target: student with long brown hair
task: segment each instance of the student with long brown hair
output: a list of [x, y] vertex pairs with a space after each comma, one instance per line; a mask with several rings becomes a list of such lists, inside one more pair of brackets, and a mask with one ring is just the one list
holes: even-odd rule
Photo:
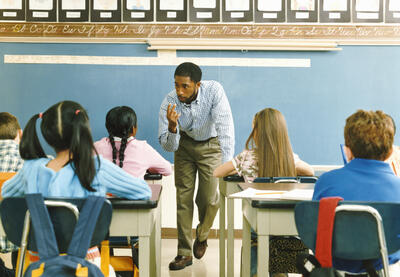
[[298, 155], [293, 153], [284, 116], [278, 110], [271, 108], [267, 108], [255, 114], [253, 122], [253, 128], [246, 142], [245, 150], [231, 160], [219, 166], [214, 172], [214, 177], [223, 177], [228, 175], [237, 174], [244, 177], [246, 181], [252, 181], [258, 177], [284, 177], [300, 175], [313, 175], [315, 171], [306, 163], [299, 159]]
[[[252, 182], [256, 177], [290, 177], [298, 175], [313, 175], [314, 171], [308, 164], [300, 160], [298, 156], [292, 152], [292, 148], [288, 134], [286, 122], [284, 117], [277, 109], [267, 108], [256, 114], [253, 120], [253, 128], [246, 142], [245, 150], [231, 160], [219, 166], [214, 172], [214, 177], [223, 177], [228, 175], [237, 174], [244, 177], [246, 181]], [[251, 256], [251, 276], [256, 275], [257, 265], [257, 247], [252, 247]], [[287, 276], [284, 272], [271, 275], [274, 277]], [[252, 230], [252, 240], [256, 243], [257, 234]], [[282, 265], [288, 261], [276, 261]], [[296, 242], [288, 241], [285, 245], [289, 245]], [[274, 251], [278, 251], [278, 248], [271, 247]]]

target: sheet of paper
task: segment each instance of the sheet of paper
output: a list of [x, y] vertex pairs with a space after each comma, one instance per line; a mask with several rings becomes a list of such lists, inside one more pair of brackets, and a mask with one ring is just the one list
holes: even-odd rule
[[22, 0], [0, 0], [0, 9], [22, 9]]
[[389, 0], [389, 11], [400, 11], [400, 0]]
[[281, 195], [281, 199], [296, 200], [311, 200], [313, 195], [313, 189], [293, 189], [293, 190], [286, 192], [285, 193]]
[[250, 5], [248, 0], [226, 0], [226, 11], [247, 11], [250, 9]]
[[291, 9], [294, 10], [300, 10], [309, 11], [313, 11], [315, 7], [315, 0], [292, 0], [291, 3]]
[[127, 6], [125, 7], [129, 10], [150, 10], [150, 0], [127, 0], [126, 4]]
[[378, 12], [379, 10], [379, 0], [356, 0], [356, 11], [363, 11], [374, 12]]
[[232, 194], [227, 197], [234, 198], [241, 198], [260, 199], [280, 199], [282, 195], [286, 191], [268, 190], [259, 190], [251, 188], [247, 188], [246, 190]]
[[93, 9], [98, 10], [117, 10], [118, 6], [118, 0], [93, 0]]
[[184, 0], [160, 0], [160, 9], [163, 10], [183, 10], [184, 8]]
[[324, 0], [323, 3], [323, 10], [326, 11], [347, 11], [348, 9], [347, 4], [347, 0]]
[[193, 3], [194, 8], [216, 8], [216, 0], [194, 0]]
[[53, 1], [51, 0], [29, 0], [29, 6], [31, 10], [52, 10], [53, 8]]
[[63, 0], [61, 4], [61, 8], [64, 10], [82, 10], [86, 9], [85, 0]]
[[282, 1], [280, 0], [259, 0], [257, 9], [260, 11], [281, 11], [282, 9]]

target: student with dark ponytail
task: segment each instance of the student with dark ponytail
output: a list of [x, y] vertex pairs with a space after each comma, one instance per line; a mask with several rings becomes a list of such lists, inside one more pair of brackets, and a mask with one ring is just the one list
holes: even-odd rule
[[[108, 192], [120, 197], [131, 199], [150, 199], [151, 191], [146, 182], [138, 178], [133, 177], [112, 163], [98, 156], [94, 146], [87, 113], [81, 105], [72, 101], [63, 101], [54, 105], [44, 112], [33, 116], [28, 122], [24, 130], [20, 145], [20, 153], [25, 162], [23, 168], [11, 179], [3, 184], [2, 191], [2, 197], [18, 196], [27, 193], [41, 193], [45, 196], [58, 197], [86, 197], [90, 195], [104, 196]], [[36, 122], [40, 119], [40, 128], [45, 141], [56, 151], [56, 157], [52, 159], [47, 158], [39, 140], [36, 130]]]
[[118, 106], [111, 109], [106, 116], [106, 128], [109, 134], [110, 135], [95, 143], [95, 147], [100, 155], [116, 164], [127, 172], [134, 176], [142, 179], [147, 171], [154, 173], [159, 173], [165, 176], [170, 175], [172, 171], [170, 163], [166, 160], [153, 148], [144, 140], [137, 140], [135, 137], [137, 130], [137, 120], [135, 112], [132, 108], [125, 106]]

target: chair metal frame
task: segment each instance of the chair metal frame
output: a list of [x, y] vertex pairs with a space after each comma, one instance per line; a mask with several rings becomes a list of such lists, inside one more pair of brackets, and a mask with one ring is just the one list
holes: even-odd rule
[[335, 210], [335, 214], [345, 211], [352, 212], [368, 213], [376, 220], [380, 250], [383, 266], [383, 277], [390, 277], [389, 271], [389, 267], [388, 254], [385, 236], [384, 232], [384, 228], [381, 215], [379, 213], [376, 209], [370, 206], [362, 205], [355, 205], [348, 204], [344, 205], [337, 206]]
[[[23, 273], [24, 264], [25, 256], [27, 250], [29, 231], [30, 233], [30, 214], [29, 210], [27, 210], [25, 216], [22, 236], [21, 239], [20, 249], [20, 253], [18, 257], [16, 268], [17, 268], [16, 275], [16, 277], [21, 277]], [[68, 209], [74, 214], [77, 221], [78, 221], [79, 217], [79, 211], [76, 205], [73, 204], [68, 202], [60, 201], [49, 200], [45, 200], [44, 202], [47, 207], [63, 207]]]

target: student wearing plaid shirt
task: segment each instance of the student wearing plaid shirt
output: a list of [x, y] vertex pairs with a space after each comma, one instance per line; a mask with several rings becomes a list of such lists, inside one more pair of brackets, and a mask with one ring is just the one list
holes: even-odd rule
[[166, 96], [160, 107], [159, 120], [159, 140], [162, 147], [167, 151], [174, 152], [174, 164], [177, 207], [178, 254], [169, 265], [169, 270], [180, 270], [192, 264], [192, 244], [193, 196], [194, 197], [196, 173], [199, 177], [198, 188], [195, 202], [198, 208], [199, 218], [200, 223], [197, 225], [195, 241], [193, 245], [193, 254], [198, 259], [202, 258], [207, 248], [207, 238], [219, 207], [218, 180], [212, 176], [213, 170], [223, 162], [232, 159], [234, 150], [234, 131], [233, 118], [227, 97], [221, 84], [215, 81], [201, 81], [201, 69], [193, 63], [182, 63], [176, 68], [174, 76], [175, 82], [175, 89]]
[[[19, 171], [22, 167], [24, 162], [19, 153], [19, 143], [22, 133], [20, 126], [16, 117], [9, 113], [5, 112], [0, 112], [0, 172], [15, 172]], [[18, 247], [13, 244], [8, 240], [6, 236], [0, 236], [0, 253], [4, 253], [11, 252], [17, 253]], [[5, 268], [3, 263], [0, 260], [0, 266], [1, 272], [8, 271], [12, 271]], [[13, 253], [13, 262], [16, 257]]]
[[0, 115], [0, 172], [16, 172], [23, 167], [23, 161], [19, 153], [19, 143], [22, 132], [20, 126], [16, 117], [9, 113], [5, 112], [1, 112]]

